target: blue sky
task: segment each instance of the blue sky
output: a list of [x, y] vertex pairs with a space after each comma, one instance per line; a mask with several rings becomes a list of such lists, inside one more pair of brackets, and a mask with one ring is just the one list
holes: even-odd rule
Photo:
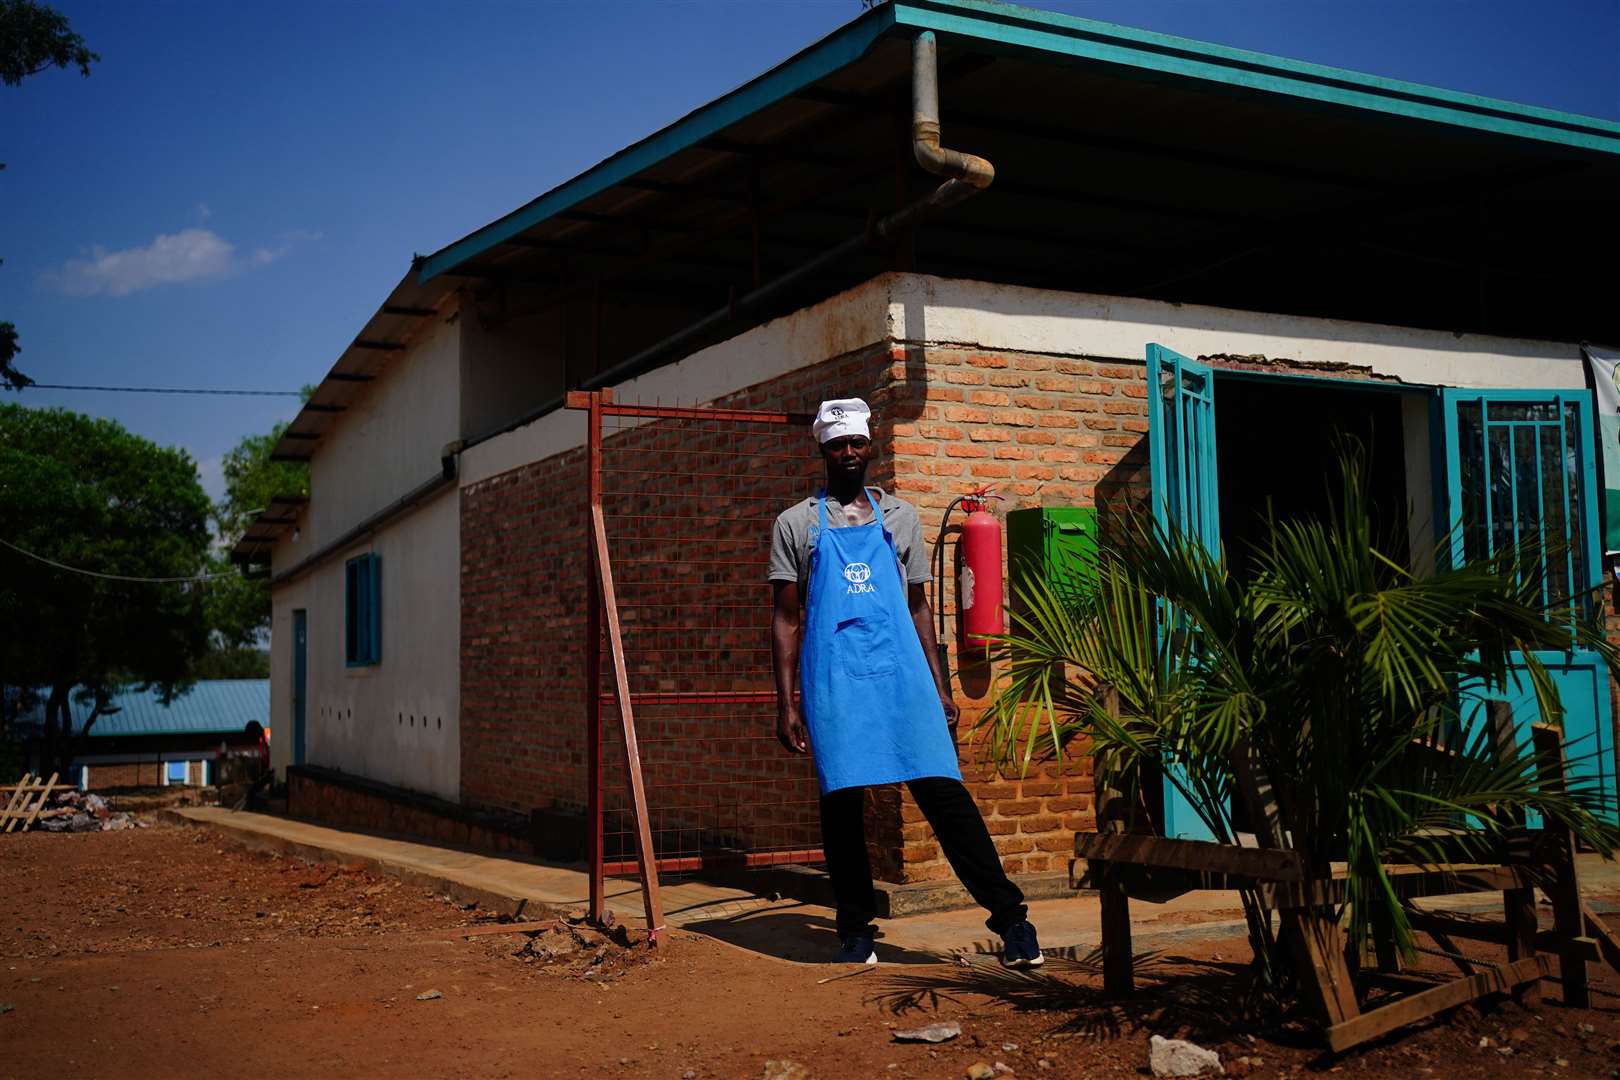
[[[407, 268], [412, 254], [438, 249], [782, 60], [860, 13], [860, 0], [761, 2], [602, 0], [587, 3], [159, 2], [52, 0], [103, 58], [89, 79], [56, 70], [0, 92], [0, 318], [17, 322], [24, 347], [17, 365], [40, 382], [281, 389], [317, 381]], [[1620, 2], [1612, 0], [1050, 0], [1032, 6], [1604, 118], [1620, 120]], [[294, 400], [31, 391], [20, 399], [113, 417], [140, 434], [193, 452], [210, 493], [219, 494], [218, 458], [239, 439], [295, 412]]]

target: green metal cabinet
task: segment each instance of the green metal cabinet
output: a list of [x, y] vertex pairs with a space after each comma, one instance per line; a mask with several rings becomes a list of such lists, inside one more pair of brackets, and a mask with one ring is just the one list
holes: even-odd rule
[[1094, 578], [1093, 568], [1097, 549], [1097, 512], [1095, 507], [1040, 507], [1010, 511], [1007, 515], [1007, 538], [1009, 574], [1014, 587], [1008, 593], [1016, 601], [1018, 585], [1030, 573], [1038, 574], [1059, 591], [1085, 589]]

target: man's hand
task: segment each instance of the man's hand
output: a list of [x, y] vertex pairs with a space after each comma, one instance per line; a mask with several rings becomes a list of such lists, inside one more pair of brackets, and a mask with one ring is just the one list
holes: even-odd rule
[[960, 711], [955, 702], [948, 697], [942, 697], [941, 702], [948, 727], [954, 730], [959, 721]]
[[808, 733], [795, 694], [798, 684], [798, 667], [801, 627], [801, 607], [796, 581], [778, 581], [773, 583], [773, 611], [771, 625], [771, 641], [773, 670], [778, 706], [776, 733], [780, 742], [789, 752], [801, 754], [808, 752]]
[[801, 754], [808, 753], [808, 735], [799, 706], [790, 702], [786, 709], [779, 712], [777, 721], [776, 734], [782, 745], [790, 752]]

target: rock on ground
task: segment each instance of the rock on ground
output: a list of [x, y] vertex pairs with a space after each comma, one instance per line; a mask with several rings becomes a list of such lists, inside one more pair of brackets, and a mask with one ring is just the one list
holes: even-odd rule
[[1154, 1077], [1194, 1077], [1211, 1074], [1218, 1075], [1223, 1072], [1218, 1054], [1187, 1041], [1176, 1039], [1166, 1039], [1158, 1035], [1153, 1035], [1150, 1040], [1149, 1064]]
[[809, 1073], [805, 1066], [791, 1059], [766, 1060], [762, 1075], [761, 1080], [808, 1080]]
[[954, 1021], [931, 1024], [921, 1028], [904, 1031], [894, 1031], [891, 1036], [896, 1042], [917, 1042], [940, 1043], [956, 1038], [963, 1032], [960, 1024]]

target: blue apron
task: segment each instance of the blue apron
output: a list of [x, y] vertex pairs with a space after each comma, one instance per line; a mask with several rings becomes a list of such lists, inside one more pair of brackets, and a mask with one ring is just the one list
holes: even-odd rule
[[848, 787], [884, 784], [925, 777], [960, 778], [957, 754], [932, 673], [911, 616], [893, 540], [884, 525], [878, 494], [869, 492], [876, 520], [863, 526], [828, 528], [825, 491], [818, 504], [819, 530], [811, 560], [800, 665], [802, 704], [822, 794]]

